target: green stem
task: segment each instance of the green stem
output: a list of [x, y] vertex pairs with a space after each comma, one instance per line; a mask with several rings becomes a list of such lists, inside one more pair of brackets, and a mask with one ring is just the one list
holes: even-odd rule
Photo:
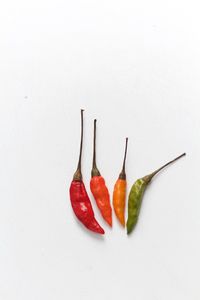
[[94, 129], [93, 144], [93, 159], [92, 168], [91, 175], [92, 177], [96, 176], [100, 176], [100, 173], [96, 165], [96, 124], [97, 120], [95, 118], [94, 123]]
[[127, 180], [126, 179], [125, 167], [127, 152], [128, 142], [128, 138], [126, 138], [126, 142], [125, 147], [124, 157], [123, 161], [122, 170], [119, 176], [119, 179]]
[[82, 159], [82, 155], [83, 139], [83, 113], [84, 111], [85, 110], [81, 109], [81, 138], [80, 143], [79, 158], [78, 162], [77, 169], [74, 175], [73, 180], [80, 181], [82, 180], [81, 165]]
[[167, 166], [173, 163], [181, 158], [187, 154], [185, 153], [182, 154], [174, 159], [165, 164], [156, 170], [152, 173], [142, 178], [147, 182], [148, 184], [157, 173], [158, 173]]

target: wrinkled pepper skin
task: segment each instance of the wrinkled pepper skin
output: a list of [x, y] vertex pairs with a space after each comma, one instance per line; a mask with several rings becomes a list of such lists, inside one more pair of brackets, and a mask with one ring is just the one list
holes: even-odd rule
[[104, 231], [98, 223], [95, 218], [91, 203], [86, 190], [85, 187], [84, 182], [80, 181], [73, 180], [70, 187], [70, 198], [72, 207], [74, 212], [78, 219], [82, 222], [84, 226], [95, 233], [104, 234]]
[[125, 207], [126, 193], [126, 189], [127, 183], [126, 185], [126, 180], [122, 179], [118, 179], [115, 184], [113, 194], [113, 205], [115, 213], [119, 221], [122, 225], [124, 228], [125, 224]]
[[104, 178], [101, 176], [93, 176], [91, 179], [90, 184], [90, 188], [94, 198], [101, 213], [106, 222], [111, 226], [112, 226], [112, 211], [110, 203], [110, 198], [109, 194], [108, 189], [106, 186]]
[[137, 223], [141, 205], [142, 201], [143, 195], [148, 184], [147, 180], [146, 182], [142, 177], [142, 179], [138, 179], [133, 185], [129, 194], [128, 203], [128, 218], [126, 226], [127, 226], [127, 232], [128, 234], [132, 232]]

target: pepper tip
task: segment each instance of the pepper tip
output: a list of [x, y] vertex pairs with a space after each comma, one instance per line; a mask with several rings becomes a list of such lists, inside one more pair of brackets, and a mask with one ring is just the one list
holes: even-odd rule
[[128, 236], [131, 232], [131, 230], [127, 229], [127, 234]]
[[107, 221], [107, 222], [110, 227], [112, 227], [112, 219], [110, 218], [105, 220]]

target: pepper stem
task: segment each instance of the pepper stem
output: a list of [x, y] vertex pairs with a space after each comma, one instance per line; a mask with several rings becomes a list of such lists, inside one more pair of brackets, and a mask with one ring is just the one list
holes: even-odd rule
[[93, 144], [93, 162], [92, 166], [91, 177], [98, 176], [100, 176], [100, 173], [96, 165], [96, 124], [97, 120], [95, 118], [94, 121], [94, 129]]
[[81, 136], [80, 145], [79, 158], [78, 162], [77, 169], [73, 177], [73, 180], [80, 181], [82, 180], [81, 165], [82, 158], [82, 154], [83, 138], [83, 114], [84, 110], [82, 108], [81, 111]]
[[167, 166], [173, 163], [181, 158], [187, 154], [185, 153], [182, 154], [174, 159], [165, 164], [156, 170], [152, 173], [144, 177], [143, 178], [144, 181], [145, 179], [146, 183], [149, 183], [156, 174], [158, 173]]
[[127, 180], [126, 179], [125, 167], [127, 152], [128, 142], [128, 138], [126, 138], [126, 142], [125, 147], [124, 157], [123, 161], [122, 170], [119, 176], [119, 179]]

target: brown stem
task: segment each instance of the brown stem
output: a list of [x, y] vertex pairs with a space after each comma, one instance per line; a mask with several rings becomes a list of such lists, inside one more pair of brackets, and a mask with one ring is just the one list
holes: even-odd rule
[[93, 161], [91, 175], [92, 177], [96, 176], [100, 176], [100, 173], [96, 165], [96, 124], [97, 120], [95, 118], [94, 121], [94, 129], [93, 144]]
[[82, 180], [81, 165], [82, 158], [82, 154], [83, 138], [83, 114], [84, 110], [82, 108], [81, 110], [81, 137], [80, 144], [79, 157], [77, 169], [73, 177], [73, 180], [80, 181]]
[[124, 155], [123, 163], [122, 170], [119, 176], [119, 179], [127, 180], [126, 179], [125, 167], [127, 152], [128, 142], [128, 138], [126, 138], [125, 150]]
[[148, 184], [157, 173], [158, 173], [167, 166], [173, 163], [181, 158], [187, 154], [185, 153], [182, 154], [174, 159], [165, 164], [152, 173], [142, 178], [147, 182]]

